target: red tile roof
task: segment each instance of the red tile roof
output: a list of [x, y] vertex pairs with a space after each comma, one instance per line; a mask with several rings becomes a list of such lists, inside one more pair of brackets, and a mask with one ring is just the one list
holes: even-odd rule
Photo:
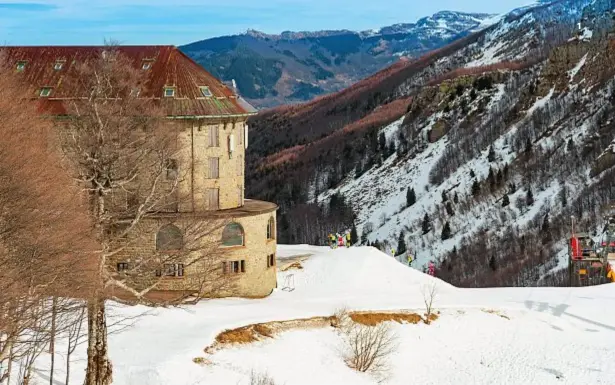
[[[135, 68], [142, 69], [143, 63], [151, 61], [151, 68], [143, 71], [147, 71], [147, 81], [138, 96], [160, 100], [170, 117], [200, 117], [250, 115], [256, 110], [220, 81], [174, 46], [118, 46], [117, 50], [133, 62]], [[71, 88], [69, 78], [76, 75], [75, 64], [89, 59], [101, 54], [105, 47], [101, 46], [46, 46], [42, 47], [0, 47], [0, 55], [16, 68], [19, 62], [24, 61], [25, 67], [22, 72], [25, 79], [31, 87], [32, 96], [38, 98], [42, 87], [52, 87], [52, 94], [47, 98], [40, 98], [40, 110], [53, 114], [62, 114], [66, 112], [62, 100], [77, 97], [77, 91]], [[171, 98], [163, 98], [164, 86], [175, 87], [175, 96]], [[212, 94], [212, 97], [203, 97], [200, 87], [207, 86]], [[62, 61], [64, 66], [58, 70], [54, 69], [55, 63]]]

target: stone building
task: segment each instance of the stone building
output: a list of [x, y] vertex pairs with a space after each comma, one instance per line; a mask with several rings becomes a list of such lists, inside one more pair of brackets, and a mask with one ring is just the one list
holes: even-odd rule
[[[220, 296], [262, 297], [269, 295], [276, 286], [276, 204], [244, 198], [244, 172], [245, 152], [248, 145], [248, 118], [256, 111], [238, 95], [173, 46], [121, 46], [116, 49], [144, 74], [147, 81], [139, 96], [164, 103], [167, 118], [164, 123], [177, 132], [177, 157], [170, 162], [167, 171], [168, 177], [176, 179], [179, 172], [182, 176], [176, 187], [177, 194], [181, 196], [171, 207], [148, 215], [140, 224], [138, 234], [127, 240], [126, 245], [108, 264], [109, 269], [119, 276], [140, 260], [173, 252], [186, 247], [184, 241], [188, 228], [203, 224], [212, 224], [206, 236], [198, 241], [216, 246], [205, 249], [214, 257], [208, 259], [209, 267], [204, 269], [203, 263], [191, 263], [190, 258], [161, 266], [152, 277], [143, 277], [157, 282], [150, 295], [162, 297], [172, 297], [178, 293], [204, 292], [202, 279], [204, 270], [214, 266], [206, 280], [215, 281], [226, 276], [231, 284], [214, 293]], [[105, 47], [5, 47], [0, 50], [4, 58], [30, 85], [33, 98], [37, 98], [44, 113], [56, 116], [67, 114], [65, 102], [75, 96], [68, 79], [78, 76], [74, 65], [95, 55], [104, 54]], [[130, 205], [130, 196], [116, 199], [126, 205]]]

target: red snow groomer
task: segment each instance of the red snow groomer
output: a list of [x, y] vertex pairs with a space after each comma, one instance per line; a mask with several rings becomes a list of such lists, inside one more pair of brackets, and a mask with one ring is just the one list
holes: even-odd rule
[[580, 233], [570, 238], [571, 258], [574, 260], [581, 260], [587, 258], [592, 258], [596, 257], [596, 252], [594, 248], [594, 243], [589, 234]]

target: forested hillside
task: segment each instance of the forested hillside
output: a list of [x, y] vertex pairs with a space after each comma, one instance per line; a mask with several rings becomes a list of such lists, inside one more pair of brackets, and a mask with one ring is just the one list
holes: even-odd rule
[[280, 203], [280, 242], [324, 242], [326, 233], [356, 226], [362, 241], [389, 250], [402, 241], [418, 258], [419, 265], [435, 259], [439, 275], [460, 286], [565, 284], [563, 274], [554, 274], [562, 265], [571, 214], [588, 230], [602, 230], [602, 207], [612, 199], [615, 131], [614, 99], [615, 49], [611, 1], [564, 0], [509, 15], [496, 25], [413, 61], [402, 62], [339, 93], [303, 105], [266, 111], [252, 120], [252, 147], [248, 159], [249, 194]]

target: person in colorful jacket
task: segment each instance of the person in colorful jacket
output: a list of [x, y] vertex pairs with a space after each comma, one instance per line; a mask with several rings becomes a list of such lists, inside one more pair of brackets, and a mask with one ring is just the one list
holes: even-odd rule
[[434, 276], [435, 276], [435, 265], [432, 260], [431, 262], [430, 260], [428, 267], [428, 271], [429, 275]]
[[346, 246], [347, 248], [351, 246], [351, 236], [350, 232], [347, 231], [345, 235], [346, 241]]
[[610, 265], [607, 265], [607, 279], [609, 279], [611, 283], [615, 282], [615, 271]]

